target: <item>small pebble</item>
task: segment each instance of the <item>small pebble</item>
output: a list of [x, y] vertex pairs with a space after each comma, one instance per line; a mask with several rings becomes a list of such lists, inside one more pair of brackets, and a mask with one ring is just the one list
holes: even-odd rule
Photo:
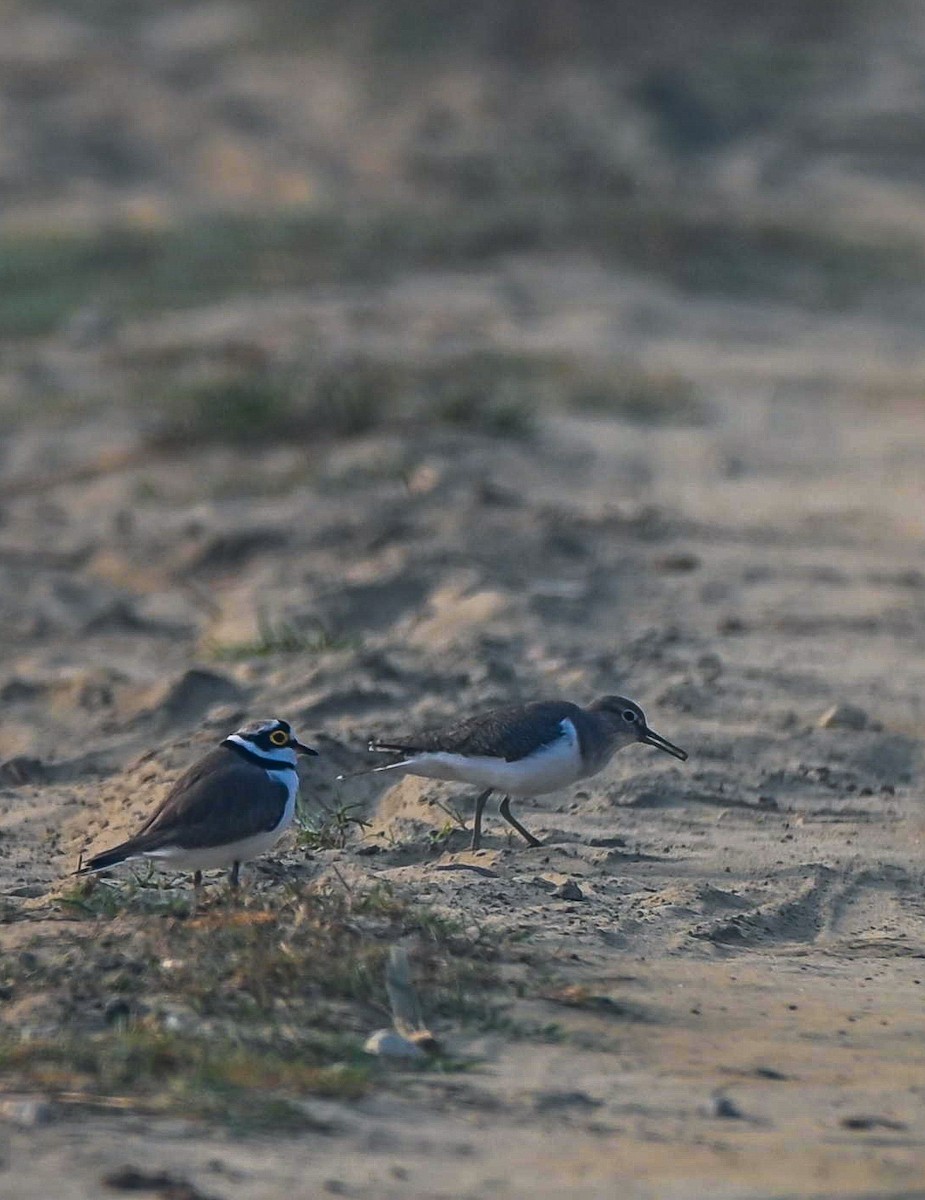
[[104, 1010], [104, 1020], [109, 1025], [125, 1024], [130, 1018], [132, 1014], [131, 1006], [125, 999], [120, 997], [112, 1000], [107, 1003]]
[[8, 896], [18, 898], [37, 898], [43, 895], [46, 890], [46, 886], [38, 883], [26, 883], [13, 888], [7, 893]]
[[0, 764], [0, 783], [17, 786], [29, 783], [43, 782], [47, 777], [48, 773], [44, 764], [40, 759], [24, 755], [17, 755]]
[[867, 713], [859, 707], [851, 704], [836, 704], [824, 712], [817, 721], [817, 726], [822, 729], [845, 729], [857, 731], [869, 728], [869, 719]]
[[875, 1129], [884, 1129], [894, 1131], [902, 1131], [908, 1128], [906, 1124], [889, 1117], [864, 1114], [847, 1116], [841, 1119], [840, 1123], [845, 1129], [864, 1131]]
[[680, 551], [662, 555], [654, 560], [654, 566], [659, 570], [666, 572], [687, 572], [695, 570], [701, 566], [701, 560], [695, 553]]
[[744, 1115], [742, 1111], [729, 1097], [723, 1095], [719, 1095], [714, 1097], [713, 1103], [714, 1115], [719, 1118], [728, 1119], [742, 1119]]
[[534, 1108], [537, 1112], [542, 1112], [571, 1107], [591, 1109], [600, 1107], [603, 1102], [582, 1091], [556, 1091], [542, 1092], [535, 1096], [533, 1103]]
[[393, 1029], [382, 1029], [373, 1033], [364, 1044], [364, 1051], [369, 1054], [387, 1058], [411, 1060], [422, 1060], [427, 1057], [425, 1051], [415, 1042], [404, 1037]]

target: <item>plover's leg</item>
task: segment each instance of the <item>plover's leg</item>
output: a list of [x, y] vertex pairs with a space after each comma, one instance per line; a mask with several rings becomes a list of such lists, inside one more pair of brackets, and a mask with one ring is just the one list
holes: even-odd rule
[[239, 885], [240, 861], [235, 861], [232, 866], [229, 873], [229, 886], [234, 891], [238, 891]]
[[528, 832], [524, 826], [514, 817], [510, 811], [510, 796], [506, 795], [501, 802], [499, 809], [500, 814], [527, 842], [532, 847], [538, 847], [542, 845], [541, 841]]
[[202, 886], [202, 871], [197, 869], [193, 875], [193, 883], [194, 889], [199, 890]]
[[477, 850], [480, 848], [482, 815], [485, 804], [493, 791], [489, 788], [480, 793], [477, 798], [473, 823], [473, 828], [471, 844], [471, 850]]

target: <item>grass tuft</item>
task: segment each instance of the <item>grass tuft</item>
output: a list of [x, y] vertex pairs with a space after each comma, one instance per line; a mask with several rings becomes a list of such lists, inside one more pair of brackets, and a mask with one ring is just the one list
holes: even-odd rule
[[171, 889], [170, 882], [152, 867], [144, 877], [136, 874], [120, 879], [105, 879], [94, 876], [83, 877], [58, 892], [55, 897], [56, 902], [74, 915], [89, 917], [112, 918], [129, 909], [136, 911], [143, 910], [154, 915], [184, 917], [191, 912], [191, 902], [187, 896], [179, 895]]
[[565, 401], [566, 406], [576, 411], [616, 417], [642, 424], [703, 424], [708, 414], [702, 395], [693, 382], [676, 372], [650, 370], [637, 363], [618, 364], [606, 370], [602, 367], [577, 380]]
[[290, 435], [292, 415], [290, 393], [283, 379], [271, 373], [249, 372], [237, 376], [206, 380], [169, 390], [162, 402], [164, 418], [155, 438], [160, 444], [185, 446], [212, 442], [245, 445], [283, 440]]
[[333, 808], [327, 808], [319, 805], [315, 811], [300, 810], [297, 817], [298, 827], [296, 843], [299, 849], [313, 851], [344, 848], [354, 831], [362, 832], [370, 823], [356, 814], [363, 808], [361, 804], [346, 804]]
[[55, 1037], [20, 1041], [10, 1037], [0, 1040], [0, 1076], [52, 1094], [59, 1092], [91, 1102], [98, 1097], [131, 1096], [139, 1107], [219, 1120], [249, 1132], [278, 1127], [281, 1119], [288, 1127], [303, 1124], [296, 1102], [307, 1095], [352, 1100], [368, 1092], [373, 1067], [362, 1059], [358, 1044], [354, 1051], [355, 1062], [323, 1064], [313, 1049], [282, 1053], [250, 1047], [228, 1039], [198, 1037], [136, 1027], [80, 1036], [65, 1033]]
[[320, 367], [310, 383], [310, 394], [301, 406], [309, 415], [316, 431], [327, 436], [344, 437], [355, 436], [388, 426], [399, 417], [407, 390], [406, 372], [391, 360], [378, 360], [370, 356], [357, 355], [344, 361], [331, 362]]
[[310, 631], [302, 630], [287, 621], [274, 621], [262, 617], [258, 623], [258, 636], [251, 641], [233, 642], [211, 642], [206, 649], [206, 653], [213, 661], [236, 662], [251, 658], [282, 654], [319, 654], [355, 648], [357, 644], [356, 638], [336, 637], [320, 626]]
[[[495, 1010], [490, 997], [498, 985], [494, 945], [485, 936], [467, 936], [456, 923], [415, 903], [386, 884], [363, 890], [297, 888], [231, 903], [227, 897], [206, 896], [182, 921], [169, 911], [120, 907], [111, 930], [94, 920], [90, 934], [84, 922], [63, 923], [54, 945], [42, 940], [3, 960], [0, 994], [20, 1010], [32, 998], [59, 1015], [53, 1024], [44, 1019], [41, 1036], [23, 1038], [21, 1020], [0, 1030], [0, 1090], [34, 1090], [80, 1103], [114, 1097], [121, 1106], [199, 1116], [246, 1131], [277, 1121], [305, 1124], [298, 1101], [309, 1094], [351, 1099], [376, 1084], [377, 1068], [361, 1051], [367, 1034], [390, 1020], [384, 973], [390, 947], [400, 941], [415, 945], [415, 979], [428, 1014], [476, 1022]], [[146, 888], [122, 894], [143, 900]]]
[[922, 281], [925, 265], [920, 247], [897, 238], [867, 239], [822, 225], [807, 227], [727, 212], [702, 214], [683, 206], [658, 208], [647, 198], [591, 195], [556, 204], [542, 190], [528, 196], [518, 193], [479, 202], [410, 205], [366, 211], [310, 207], [249, 217], [214, 213], [168, 228], [114, 228], [92, 233], [0, 234], [0, 337], [25, 337], [51, 333], [82, 307], [100, 300], [124, 317], [204, 306], [243, 292], [254, 294], [335, 282], [369, 282], [437, 264], [452, 271], [496, 259], [499, 255], [551, 248], [593, 250], [603, 261], [632, 266], [693, 290], [809, 302], [842, 308], [871, 287]]

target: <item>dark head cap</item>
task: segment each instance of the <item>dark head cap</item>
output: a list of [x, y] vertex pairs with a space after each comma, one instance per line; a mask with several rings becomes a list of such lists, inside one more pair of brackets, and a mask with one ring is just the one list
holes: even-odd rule
[[287, 748], [299, 753], [316, 755], [318, 751], [301, 743], [292, 732], [290, 724], [284, 720], [274, 718], [253, 722], [236, 731], [235, 737], [254, 749], [258, 753], [271, 754], [276, 750]]

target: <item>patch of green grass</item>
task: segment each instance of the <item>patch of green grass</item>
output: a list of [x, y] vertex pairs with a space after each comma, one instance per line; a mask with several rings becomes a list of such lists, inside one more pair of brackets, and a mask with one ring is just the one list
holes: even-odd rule
[[[871, 288], [922, 280], [925, 275], [925, 260], [920, 249], [895, 238], [867, 238], [820, 223], [814, 226], [724, 212], [715, 214], [650, 206], [626, 211], [610, 232], [609, 244], [602, 249], [637, 269], [654, 274], [692, 292], [761, 297], [799, 304], [816, 304], [837, 310], [849, 306]], [[604, 228], [592, 217], [592, 228], [606, 241]]]
[[400, 365], [391, 359], [361, 355], [317, 364], [306, 364], [298, 371], [261, 370], [178, 385], [166, 383], [149, 440], [157, 447], [191, 447], [204, 444], [244, 445], [307, 438], [317, 440], [357, 436], [375, 429], [421, 424], [447, 425], [500, 436], [522, 437], [532, 433], [538, 408], [551, 389], [546, 359], [499, 352], [477, 352], [424, 363]]
[[474, 936], [467, 936], [468, 925], [460, 919], [429, 907], [415, 910], [414, 914], [417, 929], [434, 941], [450, 943], [455, 940], [466, 939], [467, 945], [473, 948], [481, 938], [481, 930]]
[[428, 831], [427, 838], [430, 849], [440, 852], [444, 850], [452, 838], [455, 833], [459, 832], [458, 826], [450, 819], [447, 819], [441, 827]]
[[[126, 228], [89, 233], [11, 234], [0, 237], [0, 337], [29, 336], [51, 331], [82, 306], [100, 299], [125, 316], [204, 304], [245, 289], [262, 291], [292, 279], [293, 269], [285, 260], [299, 249], [303, 280], [311, 276], [305, 257], [306, 243], [315, 243], [320, 254], [327, 256], [323, 246], [324, 220], [242, 219], [216, 215], [214, 219], [197, 221], [171, 229]], [[252, 287], [247, 284], [248, 273], [254, 272]]]
[[524, 358], [500, 354], [476, 353], [443, 360], [423, 370], [417, 384], [423, 414], [444, 423], [480, 432], [509, 437], [526, 437], [533, 432], [538, 408], [537, 365]]
[[0, 236], [0, 337], [34, 336], [52, 331], [80, 307], [101, 300], [124, 317], [205, 305], [240, 293], [264, 294], [272, 290], [349, 280], [373, 281], [393, 272], [438, 261], [449, 266], [485, 256], [498, 231], [485, 244], [483, 234], [496, 225], [496, 218], [455, 221], [447, 225], [446, 215], [425, 209], [379, 210], [374, 214], [357, 210], [311, 208], [267, 213], [252, 217], [214, 213], [171, 228], [119, 228], [96, 232], [12, 233]]
[[188, 447], [209, 442], [241, 444], [311, 435], [315, 438], [353, 436], [377, 428], [410, 429], [422, 423], [451, 426], [494, 436], [528, 438], [535, 430], [539, 413], [570, 409], [614, 414], [637, 421], [698, 423], [706, 417], [702, 400], [693, 383], [674, 373], [649, 371], [635, 363], [589, 364], [569, 356], [482, 349], [398, 367], [392, 360], [358, 357], [342, 363], [332, 362], [288, 377], [267, 370], [232, 380], [202, 382], [171, 393], [155, 442]]
[[505, 1007], [486, 1007], [479, 1026], [486, 1032], [502, 1033], [513, 1040], [526, 1041], [535, 1041], [550, 1044], [559, 1044], [570, 1040], [570, 1034], [562, 1025], [554, 1022], [545, 1023], [518, 1019]]
[[360, 832], [370, 824], [357, 814], [363, 807], [358, 804], [349, 804], [331, 808], [318, 805], [311, 810], [300, 810], [298, 816], [298, 830], [296, 842], [299, 849], [311, 851], [331, 849], [342, 849], [347, 843], [354, 831]]
[[59, 1027], [30, 1042], [20, 1040], [18, 1028], [0, 1028], [0, 1086], [69, 1094], [70, 1098], [121, 1097], [126, 1105], [203, 1116], [245, 1129], [258, 1128], [278, 1111], [299, 1124], [298, 1099], [305, 1095], [356, 1096], [375, 1082], [376, 1068], [360, 1051], [367, 1034], [390, 1019], [384, 972], [392, 944], [413, 940], [414, 976], [426, 1013], [466, 1020], [481, 1014], [480, 1000], [499, 984], [487, 939], [465, 939], [455, 925], [384, 884], [364, 890], [291, 888], [282, 894], [206, 897], [182, 921], [167, 913], [120, 907], [109, 929], [96, 920], [89, 935], [83, 922], [64, 922], [55, 941], [41, 940], [2, 961], [2, 998], [15, 1003], [37, 997], [61, 1013]]
[[[576, 248], [595, 251], [603, 260], [627, 264], [694, 290], [754, 295], [843, 306], [871, 285], [923, 280], [925, 264], [920, 248], [893, 239], [870, 240], [820, 224], [816, 227], [728, 213], [704, 214], [688, 209], [653, 206], [650, 200], [591, 195], [556, 204], [542, 190], [480, 202], [444, 202], [370, 210], [304, 208], [248, 217], [214, 213], [171, 228], [120, 228], [91, 233], [10, 233], [0, 236], [0, 337], [33, 336], [53, 331], [82, 306], [100, 301], [124, 317], [186, 309], [238, 295], [348, 281], [375, 282], [412, 269], [459, 269], [514, 252]], [[366, 422], [370, 380], [361, 370], [344, 392], [336, 382], [333, 394], [347, 424]], [[521, 396], [496, 396], [487, 418], [505, 430], [522, 429]], [[470, 390], [448, 386], [440, 399], [450, 419], [462, 412]]]
[[[237, 897], [207, 895], [181, 920], [167, 912], [121, 907], [110, 923], [63, 922], [55, 939], [40, 938], [0, 961], [0, 998], [18, 1007], [33, 997], [60, 1013], [58, 1024], [31, 1041], [21, 1039], [18, 1026], [0, 1026], [0, 1089], [34, 1090], [80, 1103], [111, 1103], [118, 1107], [200, 1116], [245, 1132], [278, 1126], [300, 1128], [311, 1122], [299, 1104], [302, 1096], [323, 1095], [349, 1099], [376, 1085], [381, 1071], [361, 1050], [367, 1035], [391, 1019], [385, 971], [393, 945], [410, 946], [413, 984], [426, 1020], [523, 1039], [559, 1041], [565, 1036], [560, 1027], [523, 1017], [515, 1008], [519, 994], [500, 987], [498, 939], [379, 881], [368, 887], [300, 887]], [[427, 1069], [460, 1070], [468, 1064], [437, 1057]]]
[[246, 445], [283, 440], [289, 435], [292, 417], [290, 393], [283, 380], [270, 373], [253, 372], [223, 379], [207, 380], [168, 392], [163, 402], [164, 417], [154, 439], [165, 445], [187, 445], [214, 442]]
[[446, 819], [440, 828], [429, 831], [428, 838], [430, 846], [433, 850], [440, 851], [444, 849], [456, 833], [462, 833], [468, 836], [469, 832], [465, 818], [456, 807], [437, 799], [432, 802], [434, 807], [438, 808], [446, 814]]
[[387, 424], [397, 416], [404, 391], [404, 375], [392, 362], [357, 355], [348, 359], [308, 364], [294, 372], [267, 367], [230, 374], [225, 370], [214, 377], [180, 384], [164, 383], [150, 440], [155, 446], [187, 447], [205, 444], [247, 445], [278, 442], [291, 443], [298, 438], [324, 439], [355, 436]]
[[363, 356], [318, 364], [290, 374], [268, 370], [174, 386], [167, 384], [150, 440], [155, 446], [190, 447], [202, 444], [243, 445], [311, 437], [315, 440], [356, 436], [376, 429], [420, 423], [443, 424], [501, 436], [522, 437], [533, 431], [538, 398], [543, 396], [544, 361], [499, 353], [479, 353], [452, 357], [435, 363], [399, 366], [392, 360]]
[[335, 637], [320, 626], [310, 631], [302, 630], [288, 622], [261, 618], [258, 624], [258, 635], [253, 641], [220, 643], [215, 641], [207, 647], [207, 654], [213, 661], [236, 662], [251, 658], [282, 654], [320, 654], [354, 648], [357, 644], [356, 639]]
[[324, 364], [310, 381], [310, 394], [306, 407], [312, 415], [313, 428], [326, 435], [344, 437], [354, 436], [386, 426], [400, 417], [403, 400], [407, 393], [407, 372], [391, 360], [379, 360], [369, 356], [357, 355], [346, 360]]
[[136, 911], [143, 910], [154, 915], [184, 917], [191, 911], [191, 900], [170, 890], [169, 882], [152, 867], [146, 876], [133, 875], [120, 879], [104, 879], [94, 876], [83, 877], [57, 893], [55, 902], [77, 916], [112, 918], [129, 909]]
[[370, 1086], [372, 1066], [363, 1060], [358, 1042], [353, 1049], [352, 1062], [324, 1063], [316, 1051], [303, 1047], [290, 1049], [285, 1055], [271, 1049], [250, 1047], [226, 1038], [206, 1038], [135, 1027], [87, 1035], [67, 1034], [22, 1041], [9, 1037], [0, 1040], [0, 1078], [14, 1087], [81, 1096], [90, 1104], [95, 1097], [131, 1097], [138, 1106], [209, 1118], [251, 1133], [283, 1124], [294, 1128], [308, 1123], [297, 1107], [297, 1100], [308, 1095], [351, 1100], [363, 1095]]
[[676, 372], [648, 370], [635, 363], [619, 363], [606, 368], [602, 365], [595, 370], [589, 370], [584, 378], [576, 379], [566, 400], [567, 406], [577, 411], [617, 417], [644, 424], [702, 424], [706, 418], [706, 410], [700, 390], [689, 380]]
[[408, 912], [408, 903], [387, 880], [376, 880], [367, 887], [351, 896], [350, 901], [351, 909], [359, 914], [395, 920], [401, 919]]

